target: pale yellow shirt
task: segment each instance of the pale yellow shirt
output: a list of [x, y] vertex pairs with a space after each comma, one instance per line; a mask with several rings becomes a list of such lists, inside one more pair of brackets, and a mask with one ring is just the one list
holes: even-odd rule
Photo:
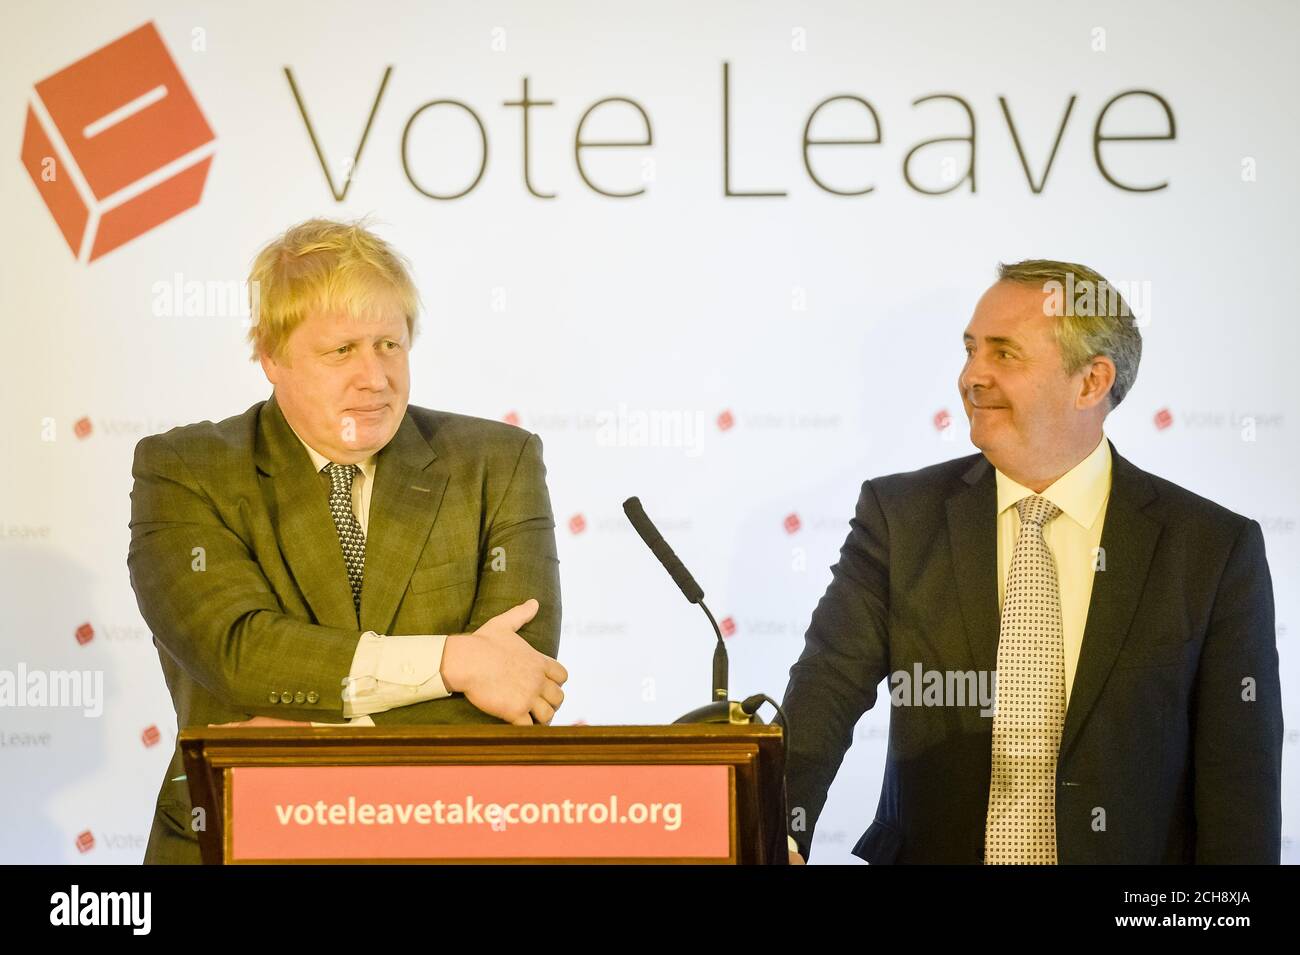
[[[1108, 442], [1104, 435], [1092, 452], [1040, 494], [1061, 509], [1061, 513], [1045, 525], [1043, 535], [1055, 562], [1060, 593], [1063, 633], [1066, 703], [1067, 707], [1082, 645], [1095, 571], [1099, 566], [1100, 542], [1111, 485], [1112, 459]], [[1021, 523], [1016, 503], [1034, 492], [995, 469], [997, 489], [998, 602], [1001, 609], [1007, 579]]]
[[[368, 630], [361, 635], [343, 691], [343, 714], [351, 725], [375, 725], [368, 715], [400, 706], [451, 696], [439, 673], [447, 635], [398, 635], [382, 636]], [[368, 534], [368, 518], [377, 465], [375, 454], [358, 463], [360, 474], [354, 477], [352, 489], [353, 512], [364, 534]], [[318, 474], [331, 461], [309, 445], [290, 426], [309, 455]], [[327, 723], [312, 723], [317, 726], [338, 725]]]

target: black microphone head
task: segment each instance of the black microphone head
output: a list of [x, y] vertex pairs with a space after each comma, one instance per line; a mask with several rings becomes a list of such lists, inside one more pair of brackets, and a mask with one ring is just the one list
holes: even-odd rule
[[623, 506], [626, 515], [644, 542], [652, 551], [690, 602], [699, 604], [705, 595], [703, 591], [665, 541], [645, 512], [638, 497], [627, 498]]
[[638, 497], [634, 496], [627, 499], [623, 504], [625, 514], [634, 528], [647, 546], [654, 550], [662, 544], [663, 540], [657, 529], [646, 513]]

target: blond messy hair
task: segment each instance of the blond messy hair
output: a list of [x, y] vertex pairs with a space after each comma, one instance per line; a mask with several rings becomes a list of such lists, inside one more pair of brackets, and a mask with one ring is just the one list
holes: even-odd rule
[[264, 247], [255, 258], [249, 274], [251, 321], [248, 336], [255, 361], [263, 354], [279, 359], [290, 335], [311, 310], [339, 311], [355, 317], [377, 317], [385, 309], [397, 306], [406, 318], [410, 341], [414, 342], [420, 299], [410, 273], [410, 263], [360, 221], [346, 222], [314, 218], [291, 227]]

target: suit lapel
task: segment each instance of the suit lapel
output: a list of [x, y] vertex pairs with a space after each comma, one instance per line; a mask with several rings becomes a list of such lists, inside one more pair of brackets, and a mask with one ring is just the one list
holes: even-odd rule
[[407, 412], [392, 440], [379, 452], [376, 462], [375, 484], [371, 497], [360, 619], [362, 631], [388, 632], [394, 620], [398, 605], [427, 542], [449, 480], [449, 464], [445, 458], [441, 459]]
[[946, 504], [951, 553], [956, 579], [958, 599], [970, 651], [976, 671], [995, 671], [1000, 626], [997, 599], [997, 499], [995, 470], [983, 455], [961, 476], [965, 486], [948, 498]]
[[[1084, 634], [1058, 756], [1065, 756], [1098, 698], [1128, 631], [1143, 592], [1161, 525], [1142, 511], [1156, 493], [1147, 475], [1118, 454], [1112, 442], [1112, 483], [1101, 539], [1106, 569], [1095, 571]], [[997, 498], [995, 470], [983, 455], [961, 476], [965, 485], [946, 500], [950, 540], [959, 602], [970, 651], [977, 671], [995, 671], [1000, 630], [1000, 616], [997, 601]]]
[[1112, 484], [1104, 522], [1101, 544], [1106, 569], [1095, 571], [1085, 630], [1067, 712], [1058, 759], [1067, 754], [1098, 697], [1128, 632], [1143, 592], [1161, 527], [1159, 523], [1141, 510], [1156, 494], [1147, 474], [1118, 455], [1112, 442]]
[[326, 492], [307, 452], [288, 425], [274, 396], [263, 405], [259, 418], [256, 460], [258, 468], [270, 478], [275, 511], [271, 516], [283, 557], [319, 624], [354, 630], [358, 621], [337, 532], [330, 514]]

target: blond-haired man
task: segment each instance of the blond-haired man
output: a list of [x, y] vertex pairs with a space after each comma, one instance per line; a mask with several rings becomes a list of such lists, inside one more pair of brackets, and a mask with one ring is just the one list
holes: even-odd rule
[[783, 707], [789, 721], [788, 789], [792, 862], [808, 855], [816, 822], [859, 717], [876, 702], [878, 685], [888, 679], [891, 709], [884, 783], [875, 816], [852, 852], [869, 863], [1277, 863], [1280, 857], [1282, 716], [1271, 582], [1260, 524], [1132, 465], [1105, 436], [1102, 423], [1134, 385], [1142, 346], [1135, 318], [1113, 285], [1085, 266], [1044, 259], [1002, 266], [963, 333], [965, 356], [957, 381], [978, 454], [865, 482], [830, 585], [811, 618], [803, 652], [791, 669]]
[[[142, 439], [135, 450], [128, 568], [142, 615], [152, 629], [180, 728], [221, 723], [549, 723], [564, 698], [565, 669], [558, 661], [560, 595], [553, 519], [538, 436], [501, 423], [409, 405], [409, 352], [416, 333], [419, 298], [404, 259], [362, 225], [315, 219], [291, 228], [259, 252], [249, 277], [256, 310], [248, 337], [273, 390], [272, 397], [227, 420], [194, 424]], [[200, 861], [178, 747], [160, 791], [145, 862]]]

